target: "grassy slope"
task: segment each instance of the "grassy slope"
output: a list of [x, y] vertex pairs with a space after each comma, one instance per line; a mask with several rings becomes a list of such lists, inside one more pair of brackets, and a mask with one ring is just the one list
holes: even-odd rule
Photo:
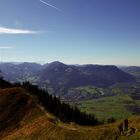
[[96, 126], [92, 127], [88, 127], [78, 126], [74, 124], [64, 124], [59, 122], [55, 124], [50, 121], [47, 118], [46, 120], [46, 116], [41, 116], [43, 117], [40, 117], [28, 124], [14, 132], [10, 135], [4, 138], [3, 140], [13, 140], [11, 139], [18, 140], [116, 140], [114, 139], [121, 140], [135, 140], [139, 138], [140, 138], [140, 118], [136, 117], [131, 119], [129, 119], [129, 127], [131, 126], [137, 129], [138, 131], [134, 134], [130, 136], [120, 136], [118, 130], [118, 126], [121, 122], [120, 121], [116, 123], [104, 125]]
[[10, 89], [6, 89], [0, 90], [0, 138], [2, 138], [4, 137], [16, 129], [21, 127], [25, 125], [32, 120], [38, 116], [39, 116], [45, 113], [34, 103], [32, 99], [29, 95], [25, 94], [27, 92], [21, 88], [8, 88]]
[[[19, 88], [10, 88], [12, 89], [8, 89], [0, 90], [0, 107], [6, 107], [0, 113], [0, 126], [5, 123], [5, 129], [1, 130], [0, 133], [0, 139], [3, 140], [112, 140], [116, 138], [119, 138], [118, 131], [118, 126], [121, 122], [120, 121], [112, 124], [109, 124], [91, 127], [78, 126], [78, 125], [72, 123], [70, 124], [65, 124], [61, 122], [57, 119], [49, 114], [45, 112], [37, 105], [36, 105], [32, 99], [23, 89]], [[140, 136], [140, 131], [139, 133], [140, 127], [140, 117], [134, 117], [136, 118], [129, 119], [129, 126], [132, 126], [138, 129], [138, 132], [133, 135], [128, 137], [126, 136], [121, 136], [121, 139], [135, 139]], [[9, 113], [12, 109], [12, 113], [10, 115]], [[13, 115], [13, 108], [14, 110], [15, 115]], [[25, 104], [23, 104], [22, 106], [23, 100]], [[18, 120], [19, 121], [14, 121], [14, 120]], [[21, 104], [21, 106], [17, 105]]]

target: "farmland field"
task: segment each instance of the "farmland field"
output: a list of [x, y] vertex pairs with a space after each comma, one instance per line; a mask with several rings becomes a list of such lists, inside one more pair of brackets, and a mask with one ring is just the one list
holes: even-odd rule
[[76, 102], [74, 104], [79, 107], [82, 111], [92, 114], [92, 113], [95, 114], [96, 117], [101, 120], [106, 120], [111, 117], [112, 117], [118, 120], [119, 119], [124, 119], [131, 116], [135, 114], [138, 115], [140, 112], [139, 110], [140, 106], [140, 100], [136, 100], [132, 99], [129, 95], [117, 95], [119, 96], [102, 97], [104, 98], [94, 99], [87, 100]]

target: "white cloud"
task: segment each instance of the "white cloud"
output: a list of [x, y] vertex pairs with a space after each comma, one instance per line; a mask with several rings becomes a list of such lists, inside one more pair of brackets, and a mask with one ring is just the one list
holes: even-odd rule
[[0, 34], [35, 34], [38, 32], [29, 30], [18, 29], [8, 28], [4, 27], [0, 27]]
[[0, 49], [13, 49], [15, 47], [9, 46], [0, 46]]

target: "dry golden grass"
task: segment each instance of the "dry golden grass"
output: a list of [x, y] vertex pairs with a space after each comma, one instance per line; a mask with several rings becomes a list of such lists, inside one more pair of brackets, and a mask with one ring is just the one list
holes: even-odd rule
[[49, 119], [45, 116], [47, 115], [43, 115], [39, 117], [31, 123], [29, 123], [21, 128], [16, 130], [8, 136], [3, 139], [4, 140], [113, 140], [117, 139], [126, 140], [130, 139], [135, 140], [135, 138], [139, 138], [139, 131], [140, 127], [139, 123], [140, 119], [139, 117], [135, 117], [135, 118], [129, 120], [130, 123], [129, 126], [132, 126], [138, 129], [138, 130], [134, 135], [128, 136], [122, 136], [120, 137], [118, 130], [118, 125], [122, 122], [120, 121], [116, 123], [115, 123], [103, 125], [91, 127], [79, 126], [75, 124], [64, 124], [60, 122], [54, 123], [49, 121]]
[[0, 113], [0, 125], [1, 125], [6, 127], [3, 129], [1, 127], [0, 135], [0, 139], [5, 140], [135, 140], [140, 139], [140, 117], [138, 116], [132, 117], [134, 118], [129, 119], [129, 127], [133, 127], [137, 129], [136, 133], [130, 136], [120, 136], [119, 133], [118, 128], [119, 124], [124, 120], [121, 121], [121, 120], [111, 124], [107, 124], [96, 126], [91, 127], [87, 126], [79, 126], [73, 123], [68, 124], [64, 123], [61, 122], [50, 114], [47, 113], [42, 110], [38, 105], [34, 103], [33, 98], [26, 94], [26, 91], [21, 88], [10, 88], [12, 89], [8, 89], [2, 90], [0, 92], [0, 108], [3, 107], [5, 108]]
[[13, 131], [26, 123], [30, 118], [32, 119], [36, 114], [40, 114], [42, 112], [40, 108], [37, 107], [30, 96], [25, 94], [25, 90], [24, 90], [21, 88], [9, 88], [11, 89], [6, 89], [0, 90], [0, 136], [1, 138], [5, 137], [9, 133]]

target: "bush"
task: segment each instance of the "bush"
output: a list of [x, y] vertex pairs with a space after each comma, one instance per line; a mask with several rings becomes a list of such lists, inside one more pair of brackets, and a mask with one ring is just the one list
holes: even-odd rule
[[116, 121], [115, 118], [112, 117], [107, 119], [107, 123], [112, 123]]

